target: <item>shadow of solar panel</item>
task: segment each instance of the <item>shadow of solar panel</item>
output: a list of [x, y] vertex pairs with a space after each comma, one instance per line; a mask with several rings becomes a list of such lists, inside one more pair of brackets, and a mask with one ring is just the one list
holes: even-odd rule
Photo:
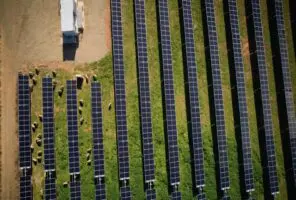
[[45, 195], [44, 196], [45, 200], [56, 200], [56, 190], [55, 179], [53, 178], [46, 178], [45, 181], [45, 186], [44, 190], [46, 191], [44, 191]]
[[267, 167], [270, 193], [273, 195], [279, 192], [278, 180], [276, 168], [275, 149], [274, 145], [273, 132], [273, 128], [271, 111], [271, 107], [269, 95], [268, 77], [265, 58], [263, 34], [261, 19], [260, 8], [260, 2], [257, 0], [251, 0], [252, 20], [252, 25], [254, 29], [255, 41], [256, 45], [257, 65], [259, 72], [260, 90], [261, 94], [263, 115], [263, 120], [265, 135], [265, 151], [267, 163]]
[[167, 146], [168, 155], [169, 173], [169, 177], [170, 185], [179, 184], [180, 180], [179, 173], [179, 159], [178, 154], [177, 131], [176, 125], [175, 102], [174, 94], [173, 71], [172, 66], [171, 45], [170, 38], [169, 19], [168, 4], [167, 0], [159, 0], [158, 3], [159, 24], [160, 38], [161, 51], [162, 63], [162, 68], [163, 86], [165, 105], [165, 111], [166, 135], [168, 147]]
[[137, 46], [137, 57], [138, 77], [139, 87], [140, 103], [141, 125], [143, 156], [143, 160], [144, 176], [145, 182], [153, 181], [155, 179], [154, 170], [155, 170], [154, 165], [153, 150], [152, 131], [151, 108], [150, 96], [149, 83], [148, 60], [147, 49], [146, 32], [145, 11], [145, 1], [136, 0], [134, 5], [135, 7], [136, 30]]
[[97, 82], [92, 82], [91, 85], [91, 93], [92, 113], [92, 119], [93, 139], [93, 153], [94, 159], [95, 177], [102, 177], [105, 175], [104, 172], [104, 152], [103, 141], [102, 120], [102, 115], [101, 94], [101, 87], [99, 83]]
[[20, 168], [30, 168], [31, 166], [31, 151], [30, 147], [31, 143], [31, 126], [30, 105], [30, 96], [29, 81], [29, 77], [26, 75], [19, 74], [18, 77], [18, 121], [19, 143], [19, 162]]
[[78, 139], [78, 127], [77, 106], [77, 90], [76, 92], [77, 85], [76, 80], [67, 80], [67, 115], [68, 133], [68, 137], [69, 157], [69, 168], [70, 174], [74, 173], [78, 173], [80, 172], [79, 161], [79, 149], [78, 144], [79, 146]]
[[205, 185], [203, 163], [203, 152], [201, 130], [200, 118], [199, 101], [198, 95], [197, 74], [197, 68], [195, 58], [195, 48], [194, 41], [193, 24], [191, 10], [191, 0], [182, 0], [183, 31], [185, 46], [185, 52], [187, 73], [188, 89], [189, 98], [190, 114], [190, 122], [192, 139], [191, 143], [192, 143], [194, 169], [195, 183], [197, 187]]
[[42, 88], [43, 110], [43, 130], [44, 152], [44, 166], [45, 170], [54, 170], [55, 168], [55, 162], [54, 141], [54, 106], [52, 78], [47, 77], [42, 79]]
[[70, 182], [70, 199], [73, 200], [80, 200], [81, 198], [81, 190], [80, 181], [76, 180], [75, 182]]
[[228, 161], [227, 146], [226, 135], [225, 131], [224, 110], [223, 102], [222, 87], [220, 70], [219, 55], [217, 41], [217, 36], [215, 19], [214, 4], [213, 0], [205, 0], [204, 2], [205, 7], [206, 21], [207, 27], [209, 48], [211, 69], [212, 73], [212, 79], [214, 102], [215, 111], [216, 127], [217, 146], [218, 152], [217, 151], [218, 158], [219, 170], [219, 174], [220, 190], [224, 190], [230, 188], [229, 177]]
[[95, 193], [95, 199], [98, 200], [105, 200], [106, 198], [105, 184], [101, 183], [97, 183], [95, 187], [96, 187], [95, 190], [96, 190]]
[[237, 93], [239, 118], [240, 124], [241, 144], [242, 150], [242, 154], [244, 174], [244, 187], [247, 192], [254, 190], [253, 170], [251, 154], [251, 146], [249, 130], [249, 125], [247, 105], [246, 98], [245, 86], [244, 71], [243, 60], [241, 50], [240, 38], [239, 25], [237, 6], [236, 0], [228, 0], [228, 18], [230, 27], [232, 50], [232, 54], [234, 62]]
[[172, 192], [171, 195], [171, 200], [181, 200], [182, 199], [181, 192], [179, 192], [175, 191], [177, 192]]
[[31, 180], [31, 176], [21, 176], [20, 179], [20, 200], [31, 200], [32, 198], [32, 189]]
[[156, 193], [154, 189], [150, 189], [146, 190], [146, 200], [156, 200]]
[[120, 199], [123, 200], [130, 200], [131, 198], [131, 194], [130, 187], [126, 186], [122, 187], [120, 189]]
[[114, 84], [115, 96], [115, 108], [116, 120], [117, 142], [118, 159], [119, 169], [119, 180], [129, 179], [129, 168], [128, 145], [127, 127], [126, 118], [126, 105], [125, 82], [124, 73], [123, 50], [122, 28], [121, 15], [121, 0], [111, 0], [111, 18], [112, 22], [111, 25], [112, 33], [113, 55]]

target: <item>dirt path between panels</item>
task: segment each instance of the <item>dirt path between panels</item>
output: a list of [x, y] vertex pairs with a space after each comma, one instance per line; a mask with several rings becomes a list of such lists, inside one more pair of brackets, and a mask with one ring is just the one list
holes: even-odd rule
[[[59, 4], [59, 0], [0, 0], [0, 57], [1, 61], [0, 65], [1, 93], [0, 97], [1, 103], [1, 133], [0, 137], [1, 141], [1, 175], [1, 199], [6, 200], [11, 200], [18, 199], [19, 193], [18, 141], [17, 130], [17, 103], [16, 95], [17, 83], [17, 74], [24, 64], [29, 65], [32, 63], [41, 63], [50, 67], [65, 66], [62, 62], [62, 51], [60, 27]], [[84, 0], [85, 8], [85, 31], [79, 47], [76, 53], [75, 62], [65, 65], [69, 68], [76, 63], [89, 62], [98, 60], [107, 54], [110, 50], [110, 33], [109, 18], [109, 0]]]

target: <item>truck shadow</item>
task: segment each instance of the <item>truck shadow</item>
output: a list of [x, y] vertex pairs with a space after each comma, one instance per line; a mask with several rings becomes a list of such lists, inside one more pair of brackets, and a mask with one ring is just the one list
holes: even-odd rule
[[63, 44], [63, 61], [73, 61], [75, 60], [76, 52], [78, 48], [79, 45], [77, 44]]

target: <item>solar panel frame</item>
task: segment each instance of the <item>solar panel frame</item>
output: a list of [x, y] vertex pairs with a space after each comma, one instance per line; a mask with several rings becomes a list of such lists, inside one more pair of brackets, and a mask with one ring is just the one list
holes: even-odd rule
[[101, 90], [101, 86], [99, 82], [92, 82], [91, 85], [91, 93], [92, 113], [92, 120], [93, 140], [93, 147], [94, 167], [94, 171], [95, 177], [103, 177], [105, 176], [104, 167], [104, 153], [103, 136], [103, 132], [102, 111], [102, 103]]
[[70, 174], [73, 174], [80, 173], [79, 158], [79, 153], [78, 132], [78, 125], [77, 104], [77, 81], [75, 80], [67, 80], [66, 84], [67, 86], [67, 117], [68, 137], [69, 158], [69, 170]]
[[45, 178], [44, 191], [44, 196], [45, 200], [56, 200], [57, 196], [56, 195], [56, 187], [55, 178], [49, 177], [50, 178]]
[[129, 166], [128, 143], [127, 123], [126, 118], [126, 105], [125, 82], [124, 72], [123, 49], [122, 27], [121, 16], [121, 0], [111, 0], [111, 19], [112, 21], [111, 26], [112, 32], [113, 66], [114, 73], [115, 107], [116, 123], [117, 141], [117, 145], [119, 172], [119, 179], [124, 180], [129, 179]]
[[261, 21], [260, 6], [260, 1], [256, 0], [249, 0], [252, 12], [251, 19], [254, 30], [256, 54], [257, 59], [256, 60], [259, 73], [260, 91], [262, 102], [262, 107], [263, 123], [265, 135], [265, 149], [267, 164], [266, 168], [267, 168], [269, 184], [269, 189], [272, 195], [274, 195], [279, 192], [278, 178], [277, 175], [276, 165], [275, 148], [273, 136], [273, 128], [271, 108], [269, 93], [268, 77], [266, 65], [264, 45], [263, 34], [263, 30]]
[[135, 0], [134, 3], [135, 9], [136, 33], [137, 55], [138, 78], [139, 84], [140, 108], [141, 126], [142, 144], [143, 160], [143, 164], [144, 178], [146, 183], [155, 180], [155, 173], [154, 154], [153, 147], [152, 130], [151, 107], [150, 95], [149, 82], [148, 57], [147, 48], [146, 27], [145, 14], [145, 1]]
[[31, 176], [21, 176], [20, 179], [20, 200], [31, 200], [32, 198], [32, 191]]
[[216, 123], [216, 131], [218, 155], [219, 175], [219, 186], [220, 190], [229, 189], [230, 185], [229, 174], [229, 169], [227, 147], [227, 140], [225, 130], [224, 108], [223, 101], [222, 86], [220, 70], [219, 53], [218, 47], [216, 26], [215, 19], [214, 3], [213, 0], [205, 0], [204, 2], [206, 18], [206, 24], [208, 35], [209, 49], [211, 70], [212, 72], [212, 84], [213, 90], [214, 108]]
[[30, 149], [31, 143], [31, 104], [30, 95], [29, 80], [29, 76], [27, 75], [19, 74], [18, 77], [18, 121], [19, 143], [19, 164], [20, 168], [31, 168], [31, 147]]
[[279, 44], [279, 49], [280, 55], [275, 59], [279, 59], [281, 67], [281, 74], [283, 82], [284, 95], [285, 99], [285, 105], [288, 124], [288, 129], [290, 140], [290, 152], [292, 163], [292, 168], [294, 179], [294, 183], [296, 183], [296, 141], [295, 143], [296, 137], [296, 116], [295, 111], [294, 100], [292, 91], [293, 91], [292, 83], [289, 66], [289, 62], [288, 49], [286, 35], [285, 30], [285, 26], [283, 10], [283, 2], [280, 0], [272, 0], [272, 4], [275, 14], [274, 19], [276, 23], [276, 29], [277, 37], [275, 37]]
[[238, 102], [238, 107], [240, 126], [241, 141], [243, 164], [242, 162], [244, 172], [243, 176], [244, 182], [245, 191], [249, 192], [254, 190], [254, 184], [253, 169], [251, 153], [251, 146], [249, 129], [249, 125], [247, 103], [245, 87], [244, 68], [242, 55], [241, 50], [240, 35], [238, 13], [236, 0], [227, 0], [228, 8], [228, 17], [230, 28], [232, 50], [231, 52], [233, 57], [235, 73], [236, 85], [236, 93]]
[[171, 51], [170, 32], [169, 25], [169, 17], [168, 4], [167, 0], [158, 0], [158, 13], [159, 17], [158, 19], [160, 35], [161, 54], [162, 64], [163, 89], [164, 93], [165, 107], [165, 121], [166, 127], [167, 149], [168, 160], [169, 170], [169, 179], [170, 185], [176, 185], [180, 183], [179, 164], [178, 146], [177, 131], [176, 121], [175, 104], [174, 90], [173, 75], [172, 56]]
[[193, 153], [193, 158], [195, 183], [196, 187], [202, 187], [205, 185], [204, 168], [204, 161], [202, 141], [201, 127], [200, 116], [200, 109], [198, 93], [197, 72], [197, 68], [195, 54], [195, 46], [194, 37], [192, 16], [191, 9], [191, 0], [182, 0], [182, 7], [183, 25], [182, 29], [184, 37], [185, 47], [185, 52], [187, 72], [187, 80], [188, 80], [187, 84], [189, 96], [190, 115], [190, 119], [191, 133], [192, 137], [191, 141]]
[[53, 91], [52, 78], [48, 77], [46, 77], [42, 79], [42, 88], [43, 110], [43, 132], [44, 154], [44, 167], [45, 171], [54, 170], [55, 170], [55, 156], [54, 141], [55, 143], [54, 134], [54, 98]]

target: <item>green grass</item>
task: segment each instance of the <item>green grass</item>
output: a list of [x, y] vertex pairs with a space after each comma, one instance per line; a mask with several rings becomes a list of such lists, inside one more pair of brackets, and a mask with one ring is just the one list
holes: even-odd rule
[[[133, 5], [132, 1], [123, 1], [124, 55], [126, 86], [128, 134], [130, 161], [130, 182], [134, 199], [143, 199], [144, 195], [140, 131], [135, 43]], [[116, 138], [114, 103], [112, 58], [111, 53], [100, 61], [75, 67], [74, 72], [58, 70], [57, 80], [58, 88], [66, 84], [66, 80], [71, 78], [78, 73], [91, 75], [96, 73], [102, 85], [103, 121], [107, 199], [118, 199], [119, 195]], [[146, 1], [146, 12], [148, 52], [152, 113], [154, 150], [155, 154], [156, 179], [155, 188], [159, 199], [168, 199], [168, 187], [165, 151], [165, 141], [163, 121], [163, 112], [159, 57], [156, 10], [155, 1]], [[188, 132], [187, 128], [183, 64], [181, 48], [182, 49], [179, 19], [178, 1], [169, 1], [171, 37], [177, 121], [181, 179], [180, 190], [184, 199], [193, 199]], [[217, 199], [216, 187], [215, 166], [210, 116], [210, 109], [208, 93], [207, 71], [206, 67], [201, 6], [199, 1], [195, 1], [192, 5], [197, 65], [200, 107], [204, 150], [206, 183], [205, 189], [208, 199]], [[223, 6], [223, 1], [215, 1], [215, 7], [221, 70], [229, 160], [231, 188], [229, 192], [232, 199], [240, 199], [239, 167], [233, 114], [230, 79], [227, 54]], [[65, 92], [60, 98], [55, 91], [55, 128], [57, 183], [58, 199], [69, 199], [69, 188], [63, 188], [63, 182], [69, 181], [68, 160], [68, 144], [66, 116], [66, 99]], [[92, 146], [91, 116], [90, 107], [90, 85], [86, 84], [78, 92], [78, 100], [83, 99], [85, 103], [82, 115], [85, 120], [84, 124], [79, 127], [79, 145], [80, 151], [81, 187], [83, 199], [94, 199], [93, 165], [89, 166], [86, 163], [86, 150]], [[275, 137], [277, 166], [280, 183], [280, 196], [276, 199], [287, 199], [285, 175], [277, 109], [275, 86], [271, 56], [266, 0], [263, 0], [261, 4], [268, 69]], [[255, 190], [253, 194], [256, 199], [263, 199], [263, 185], [261, 159], [260, 155], [254, 101], [254, 94], [251, 69], [248, 48], [245, 48], [244, 56], [246, 87], [252, 147], [252, 156], [254, 168]], [[285, 0], [285, 12], [286, 33], [289, 46], [289, 56], [293, 85], [296, 85], [295, 57], [292, 41], [288, 2]], [[32, 94], [32, 122], [37, 120], [38, 115], [42, 113], [41, 100], [41, 77], [50, 72], [46, 69], [42, 69], [40, 74], [37, 78], [38, 83]], [[44, 174], [42, 165], [38, 163], [33, 169], [33, 175], [34, 199], [41, 199], [40, 195], [43, 184]], [[247, 46], [248, 42], [244, 4], [244, 0], [238, 0], [241, 38], [243, 49]], [[38, 134], [42, 134], [42, 124], [33, 135], [33, 143]], [[43, 148], [36, 146], [32, 157], [36, 157], [37, 151]], [[108, 103], [112, 103], [112, 109], [108, 110]], [[294, 100], [296, 92], [294, 86]]]

